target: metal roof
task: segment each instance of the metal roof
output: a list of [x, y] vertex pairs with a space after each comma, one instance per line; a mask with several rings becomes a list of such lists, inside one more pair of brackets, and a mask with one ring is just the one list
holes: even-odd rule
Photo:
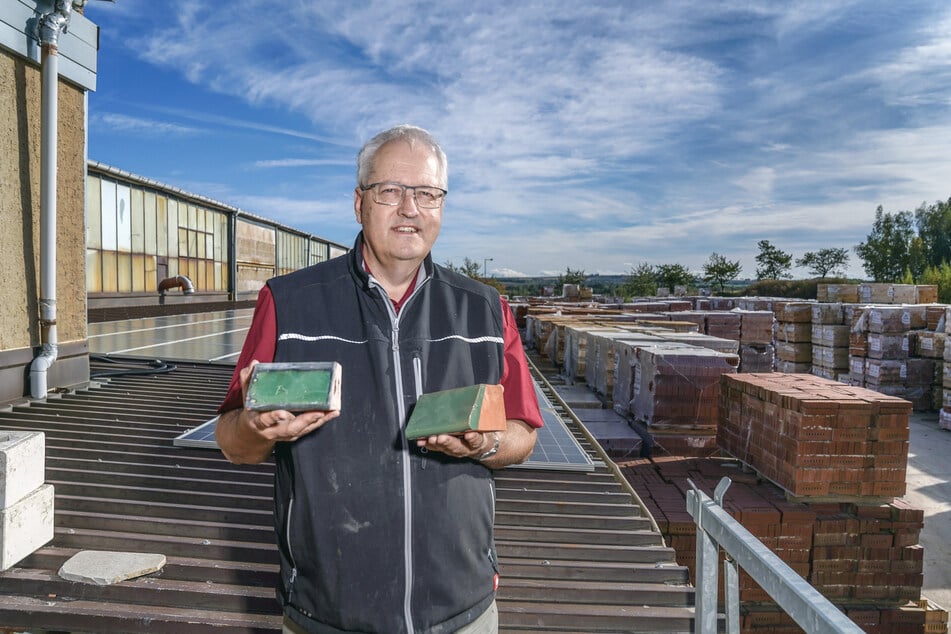
[[[272, 592], [278, 570], [271, 526], [273, 464], [235, 466], [213, 450], [173, 447], [174, 437], [210, 418], [225, 391], [232, 369], [218, 365], [180, 363], [174, 372], [145, 376], [113, 376], [90, 389], [0, 411], [0, 429], [39, 430], [46, 434], [46, 479], [55, 486], [55, 535], [53, 541], [0, 576], [0, 624], [7, 627], [96, 632], [207, 632], [211, 626], [227, 632], [267, 632], [280, 630], [279, 606]], [[687, 569], [680, 566], [631, 489], [567, 411], [566, 422], [598, 465], [593, 472], [507, 469], [497, 473], [497, 541], [503, 576], [498, 594], [502, 632], [576, 632], [689, 631], [692, 627], [693, 588], [687, 585]], [[68, 581], [56, 575], [61, 564], [76, 552], [89, 549], [164, 553], [169, 561], [161, 572], [105, 587]], [[94, 361], [93, 372], [104, 367]]]

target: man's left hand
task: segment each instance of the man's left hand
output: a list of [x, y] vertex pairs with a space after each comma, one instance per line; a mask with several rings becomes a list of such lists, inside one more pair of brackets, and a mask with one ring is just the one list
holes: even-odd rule
[[476, 459], [490, 449], [494, 442], [491, 434], [469, 431], [460, 436], [445, 434], [440, 434], [418, 439], [417, 446], [432, 451], [436, 451], [460, 458], [468, 457]]

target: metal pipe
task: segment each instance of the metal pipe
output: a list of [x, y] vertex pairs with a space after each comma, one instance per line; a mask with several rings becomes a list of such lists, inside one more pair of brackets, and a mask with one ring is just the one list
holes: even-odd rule
[[[41, 91], [41, 193], [40, 236], [40, 294], [38, 306], [41, 341], [40, 351], [31, 364], [30, 375], [31, 397], [35, 399], [45, 398], [47, 391], [47, 373], [58, 357], [56, 295], [57, 176], [58, 120], [58, 41], [60, 33], [66, 32], [74, 2], [70, 0], [56, 0], [53, 10], [42, 17], [39, 22], [39, 34], [41, 45], [42, 82]], [[84, 2], [80, 2], [77, 7], [81, 8]]]
[[181, 288], [184, 294], [193, 294], [195, 290], [193, 283], [186, 275], [181, 275], [174, 277], [166, 278], [161, 281], [158, 286], [159, 295], [164, 296], [169, 289], [177, 288]]

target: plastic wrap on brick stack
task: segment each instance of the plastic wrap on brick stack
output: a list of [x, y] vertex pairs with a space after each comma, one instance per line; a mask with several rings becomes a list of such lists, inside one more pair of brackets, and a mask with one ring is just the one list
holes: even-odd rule
[[611, 399], [614, 393], [615, 377], [618, 365], [617, 356], [620, 344], [626, 341], [648, 342], [661, 341], [656, 335], [630, 330], [619, 329], [610, 331], [595, 331], [590, 334], [586, 352], [585, 379], [589, 388], [607, 399]]
[[859, 301], [859, 287], [855, 284], [818, 284], [817, 289], [817, 301], [825, 303], [855, 303]]
[[[864, 361], [864, 386], [877, 392], [900, 397], [912, 402], [915, 410], [926, 411], [934, 408], [933, 396], [934, 392], [935, 362], [934, 357], [920, 357], [915, 352], [915, 348], [920, 346], [920, 341], [926, 341], [925, 346], [934, 345], [934, 338], [927, 335], [927, 305], [884, 305], [866, 307], [862, 309], [852, 329], [865, 335], [867, 356]], [[853, 354], [850, 364], [853, 374], [858, 372], [860, 364]]]
[[812, 306], [812, 328], [811, 332], [812, 346], [812, 374], [832, 380], [838, 380], [840, 375], [849, 373], [849, 326], [845, 316], [845, 305], [841, 303], [819, 303]]
[[[613, 409], [617, 412], [626, 415], [630, 413], [630, 405], [634, 395], [634, 383], [639, 380], [640, 369], [637, 363], [637, 349], [642, 348], [649, 348], [653, 346], [662, 346], [668, 349], [675, 347], [691, 347], [687, 344], [680, 344], [673, 342], [666, 342], [654, 334], [638, 334], [633, 333], [628, 337], [620, 338], [614, 342], [614, 363], [613, 380], [611, 384], [611, 390], [609, 394]], [[589, 363], [588, 368], [592, 368], [593, 364]]]
[[681, 347], [656, 346], [636, 349], [632, 375], [632, 398], [630, 402], [630, 412], [636, 420], [645, 423], [655, 438], [664, 435], [699, 439], [695, 446], [699, 449], [715, 449], [720, 387], [720, 376], [735, 373], [739, 362], [738, 356], [698, 347], [679, 346]]
[[937, 302], [937, 286], [930, 285], [895, 284], [887, 283], [865, 283], [858, 286], [859, 295], [858, 302], [865, 304], [925, 304]]
[[600, 333], [623, 332], [617, 328], [608, 326], [603, 327], [584, 321], [579, 321], [575, 323], [564, 324], [565, 341], [564, 364], [564, 376], [571, 382], [586, 380], [586, 370], [588, 355], [588, 349], [593, 335]]
[[775, 319], [773, 310], [751, 310], [735, 309], [740, 318], [740, 335], [739, 342], [740, 372], [767, 372], [773, 370], [775, 361], [775, 349], [773, 345], [773, 338]]
[[775, 369], [780, 372], [787, 373], [810, 373], [812, 369], [812, 311], [816, 303], [811, 301], [777, 303], [774, 309], [776, 321], [774, 340], [776, 359]]
[[857, 497], [888, 498], [904, 495], [907, 460], [911, 403], [906, 400], [810, 375], [765, 373], [727, 375], [721, 378], [721, 413], [717, 436], [717, 447], [747, 464], [795, 497], [854, 501]]
[[[942, 376], [942, 406], [939, 412], [939, 427], [947, 430], [951, 430], [951, 346], [946, 345], [944, 349]], [[945, 313], [941, 330], [948, 336], [951, 336], [951, 307], [945, 308]]]

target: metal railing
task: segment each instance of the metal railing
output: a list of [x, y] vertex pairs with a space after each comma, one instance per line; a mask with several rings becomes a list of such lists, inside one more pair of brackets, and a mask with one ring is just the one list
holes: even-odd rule
[[725, 627], [727, 634], [737, 634], [739, 630], [739, 567], [743, 568], [776, 602], [797, 624], [810, 634], [825, 633], [859, 634], [864, 631], [858, 626], [724, 510], [722, 504], [724, 496], [731, 483], [729, 478], [723, 477], [718, 484], [712, 499], [701, 491], [693, 482], [688, 480], [692, 490], [687, 491], [686, 505], [697, 526], [695, 587], [696, 591], [695, 634], [714, 634], [717, 630], [718, 575], [717, 570], [719, 548], [723, 548], [727, 555], [724, 565], [724, 581]]

